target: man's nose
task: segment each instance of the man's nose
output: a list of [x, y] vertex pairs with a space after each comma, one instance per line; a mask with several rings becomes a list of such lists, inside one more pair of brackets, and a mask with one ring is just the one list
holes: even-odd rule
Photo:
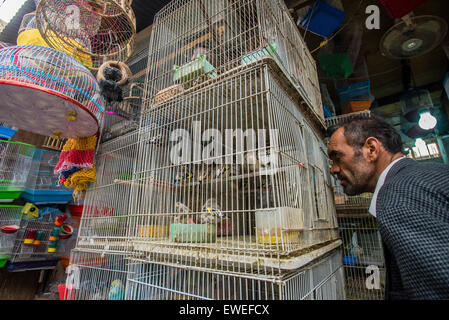
[[333, 175], [340, 172], [340, 168], [335, 164], [332, 164], [331, 168], [330, 169], [330, 173]]

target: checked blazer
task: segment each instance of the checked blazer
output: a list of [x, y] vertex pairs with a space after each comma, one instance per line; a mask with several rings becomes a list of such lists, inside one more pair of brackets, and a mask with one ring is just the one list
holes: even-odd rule
[[386, 268], [386, 299], [449, 299], [449, 166], [436, 163], [422, 163], [406, 158], [393, 165], [386, 177], [385, 182], [379, 192], [377, 200], [377, 221], [383, 244]]

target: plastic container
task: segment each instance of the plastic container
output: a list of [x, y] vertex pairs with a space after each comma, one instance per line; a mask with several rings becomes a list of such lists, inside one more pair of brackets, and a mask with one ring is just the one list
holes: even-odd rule
[[305, 29], [321, 36], [327, 38], [344, 22], [346, 16], [345, 12], [334, 7], [321, 0], [318, 0], [315, 5], [315, 7], [311, 6], [307, 13], [300, 22], [300, 25]]
[[139, 237], [152, 238], [152, 239], [159, 238], [168, 238], [169, 236], [170, 228], [167, 224], [167, 226], [161, 225], [141, 225], [139, 226], [138, 227], [138, 235]]
[[278, 47], [276, 43], [273, 43], [262, 49], [244, 56], [241, 62], [242, 65], [245, 65], [261, 59], [267, 56], [271, 56], [276, 59], [276, 52]]
[[0, 139], [3, 139], [8, 140], [12, 138], [15, 134], [18, 131], [4, 126], [0, 126]]
[[387, 12], [390, 17], [397, 19], [399, 19], [406, 15], [420, 6], [429, 1], [430, 0], [379, 0], [381, 4]]
[[181, 82], [186, 89], [192, 86], [191, 80], [192, 80], [202, 75], [206, 77], [202, 80], [207, 80], [207, 78], [215, 78], [217, 75], [215, 69], [206, 59], [206, 55], [200, 55], [198, 58], [182, 66], [174, 66], [174, 82]]
[[337, 53], [333, 54], [322, 54], [318, 56], [318, 59], [321, 69], [325, 72], [327, 77], [334, 78], [348, 78], [354, 71], [352, 63], [348, 54], [346, 53]]
[[170, 240], [174, 242], [191, 243], [211, 243], [216, 242], [216, 225], [212, 224], [170, 224]]
[[372, 104], [372, 101], [370, 100], [365, 100], [361, 101], [349, 101], [345, 108], [343, 112], [343, 114], [345, 114], [362, 111], [367, 110], [369, 110]]
[[301, 209], [286, 207], [281, 207], [281, 208], [258, 210], [256, 212], [256, 228], [257, 240], [259, 244], [266, 244], [270, 245], [279, 244], [287, 245], [291, 243], [298, 243], [299, 239], [299, 235], [303, 228], [303, 213]]
[[[366, 97], [370, 95], [370, 82], [371, 81], [367, 80], [339, 88], [337, 90], [340, 100], [366, 100]], [[363, 98], [356, 99], [354, 99], [358, 97], [362, 97]]]

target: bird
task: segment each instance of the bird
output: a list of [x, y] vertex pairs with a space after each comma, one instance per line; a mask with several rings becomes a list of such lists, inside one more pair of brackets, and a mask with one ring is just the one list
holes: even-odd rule
[[108, 299], [111, 300], [124, 300], [125, 294], [125, 288], [121, 280], [119, 279], [112, 281], [111, 286], [108, 295]]

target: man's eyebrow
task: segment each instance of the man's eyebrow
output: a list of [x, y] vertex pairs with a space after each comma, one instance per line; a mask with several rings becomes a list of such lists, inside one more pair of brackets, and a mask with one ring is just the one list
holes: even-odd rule
[[341, 153], [339, 151], [333, 150], [331, 151], [330, 151], [328, 155], [329, 155], [329, 158], [332, 158], [337, 156]]

